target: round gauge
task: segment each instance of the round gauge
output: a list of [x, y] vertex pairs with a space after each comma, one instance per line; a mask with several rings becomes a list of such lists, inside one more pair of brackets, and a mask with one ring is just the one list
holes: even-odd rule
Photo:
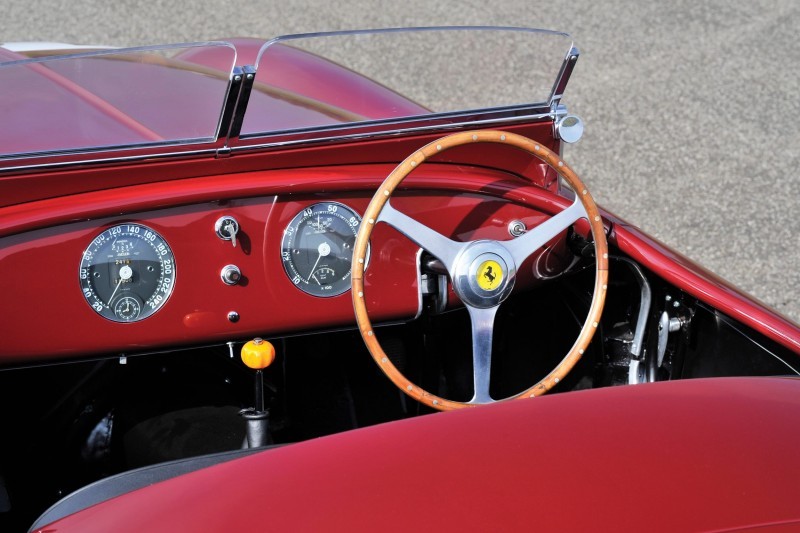
[[95, 238], [84, 252], [80, 267], [80, 285], [86, 300], [98, 314], [110, 320], [118, 322], [134, 322], [147, 318], [158, 310], [167, 300], [173, 289], [175, 277], [175, 261], [170, 247], [160, 235], [148, 227], [138, 224], [123, 224], [109, 228]]
[[350, 288], [351, 263], [354, 244], [361, 220], [360, 216], [343, 204], [331, 202], [325, 202], [309, 206], [295, 216], [285, 230], [282, 243], [282, 261], [286, 274], [298, 288], [311, 295], [326, 297], [342, 294]]

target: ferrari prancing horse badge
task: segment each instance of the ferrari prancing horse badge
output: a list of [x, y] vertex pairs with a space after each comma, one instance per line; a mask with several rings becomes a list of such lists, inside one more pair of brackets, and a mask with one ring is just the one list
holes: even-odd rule
[[486, 291], [493, 291], [501, 286], [503, 278], [503, 272], [499, 263], [493, 260], [486, 260], [480, 266], [476, 274], [476, 280], [480, 288]]

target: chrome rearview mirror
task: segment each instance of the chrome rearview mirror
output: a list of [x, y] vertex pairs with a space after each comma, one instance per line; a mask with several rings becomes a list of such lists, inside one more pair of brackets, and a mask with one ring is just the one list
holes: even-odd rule
[[556, 124], [556, 133], [559, 138], [565, 142], [571, 144], [577, 142], [582, 137], [584, 130], [584, 123], [578, 116], [572, 115], [567, 115], [559, 120]]

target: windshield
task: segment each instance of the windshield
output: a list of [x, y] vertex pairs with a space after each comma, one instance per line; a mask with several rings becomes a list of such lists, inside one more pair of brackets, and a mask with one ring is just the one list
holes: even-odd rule
[[195, 44], [103, 51], [27, 59], [3, 50], [0, 66], [0, 119], [4, 125], [0, 130], [0, 154], [20, 154], [45, 151], [69, 151], [101, 147], [116, 147], [151, 144], [212, 141], [216, 138], [220, 117], [236, 55], [235, 49], [226, 43], [199, 43]]
[[[532, 117], [549, 117], [577, 54], [567, 33], [520, 28], [448, 27], [323, 33], [285, 36], [270, 40], [242, 39], [234, 43], [212, 42], [81, 52], [0, 49], [0, 168], [17, 169], [31, 165], [108, 158], [153, 156], [288, 143], [445, 127], [457, 123], [480, 124], [528, 120]], [[236, 64], [239, 54], [255, 65]], [[102, 155], [110, 149], [118, 153]]]
[[571, 38], [564, 33], [517, 28], [423, 28], [344, 32], [288, 36], [272, 40], [260, 50], [257, 67], [258, 75], [242, 130], [243, 136], [279, 131], [370, 121], [449, 114], [466, 110], [482, 110], [524, 105], [544, 105], [549, 102], [557, 75], [572, 46]]

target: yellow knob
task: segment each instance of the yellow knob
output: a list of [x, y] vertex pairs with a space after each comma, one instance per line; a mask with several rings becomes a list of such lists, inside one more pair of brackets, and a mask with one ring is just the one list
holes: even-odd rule
[[244, 345], [241, 350], [241, 358], [245, 365], [252, 369], [259, 370], [266, 368], [275, 360], [275, 347], [268, 341], [263, 340], [259, 338], [255, 338]]

